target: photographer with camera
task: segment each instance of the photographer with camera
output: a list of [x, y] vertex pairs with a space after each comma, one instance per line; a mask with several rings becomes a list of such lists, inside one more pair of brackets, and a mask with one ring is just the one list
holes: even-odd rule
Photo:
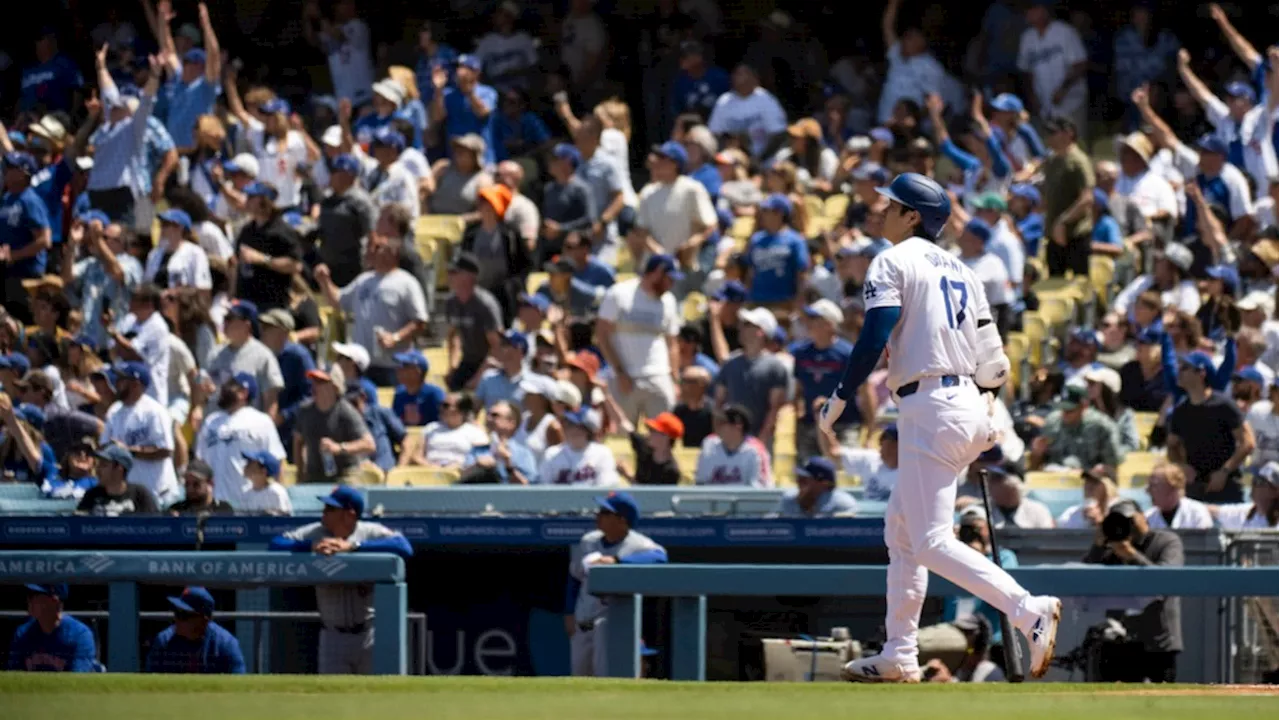
[[[1101, 648], [1100, 669], [1101, 680], [1111, 682], [1171, 682], [1175, 681], [1177, 655], [1182, 650], [1180, 600], [1176, 597], [1156, 597], [1142, 607], [1121, 610], [1120, 621], [1127, 632], [1126, 640], [1104, 644]], [[1184, 566], [1184, 550], [1182, 540], [1173, 531], [1150, 528], [1146, 517], [1134, 501], [1122, 500], [1112, 506], [1100, 525], [1093, 545], [1083, 559], [1083, 563], [1117, 566]]]

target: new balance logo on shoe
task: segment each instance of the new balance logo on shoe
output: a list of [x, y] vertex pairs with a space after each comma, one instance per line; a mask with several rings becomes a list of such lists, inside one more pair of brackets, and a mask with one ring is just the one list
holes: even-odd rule
[[863, 673], [868, 676], [873, 677], [879, 677], [880, 673], [876, 667], [871, 665], [869, 665], [863, 668]]

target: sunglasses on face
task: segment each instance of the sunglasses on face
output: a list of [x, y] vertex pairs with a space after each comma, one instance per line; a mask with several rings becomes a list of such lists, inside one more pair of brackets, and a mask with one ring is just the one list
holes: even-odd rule
[[447, 401], [441, 404], [441, 409], [444, 410], [457, 409], [458, 405], [456, 402], [451, 401]]

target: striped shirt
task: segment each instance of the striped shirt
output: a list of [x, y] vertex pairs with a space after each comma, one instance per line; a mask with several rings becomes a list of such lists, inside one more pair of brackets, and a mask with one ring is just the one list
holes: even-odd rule
[[[155, 93], [144, 93], [139, 106], [132, 116], [118, 123], [105, 122], [91, 135], [90, 142], [94, 147], [94, 164], [88, 180], [87, 190], [108, 190], [126, 186], [133, 187], [136, 183], [134, 176], [145, 161], [145, 144], [148, 124], [147, 119], [151, 116], [155, 103]], [[115, 88], [104, 88], [102, 92], [105, 106], [120, 101]]]
[[135, 167], [132, 186], [136, 195], [145, 195], [151, 193], [153, 182], [153, 176], [161, 167], [165, 155], [177, 146], [163, 124], [158, 118], [152, 116], [147, 119], [147, 125], [142, 153], [135, 157]]

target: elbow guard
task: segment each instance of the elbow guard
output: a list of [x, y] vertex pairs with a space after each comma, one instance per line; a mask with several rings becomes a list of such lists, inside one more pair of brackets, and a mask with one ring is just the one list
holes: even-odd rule
[[1006, 383], [1010, 375], [1011, 365], [1003, 349], [1003, 343], [994, 323], [988, 321], [984, 324], [980, 323], [977, 330], [976, 365], [974, 380], [979, 387], [985, 389], [999, 388]]

